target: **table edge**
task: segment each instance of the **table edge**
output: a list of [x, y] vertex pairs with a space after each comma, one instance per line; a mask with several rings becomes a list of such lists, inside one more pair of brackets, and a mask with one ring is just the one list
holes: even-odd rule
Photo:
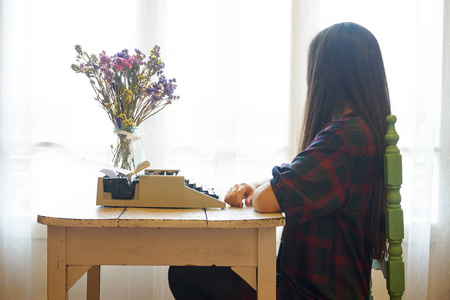
[[91, 227], [95, 228], [102, 227], [139, 228], [237, 228], [252, 228], [277, 227], [285, 225], [285, 218], [281, 213], [271, 214], [266, 217], [261, 214], [261, 218], [234, 219], [220, 220], [214, 220], [176, 219], [120, 219], [125, 209], [118, 217], [93, 219], [89, 218], [57, 217], [49, 215], [37, 214], [37, 223], [48, 226], [69, 227]]

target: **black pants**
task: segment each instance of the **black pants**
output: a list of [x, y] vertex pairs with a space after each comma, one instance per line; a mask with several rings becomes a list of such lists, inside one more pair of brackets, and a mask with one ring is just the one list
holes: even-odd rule
[[228, 267], [218, 267], [214, 266], [208, 267], [198, 267], [194, 266], [178, 267], [173, 266], [169, 268], [169, 285], [173, 295], [176, 300], [196, 300], [198, 299], [213, 300], [256, 299], [256, 291], [252, 288], [238, 275]]

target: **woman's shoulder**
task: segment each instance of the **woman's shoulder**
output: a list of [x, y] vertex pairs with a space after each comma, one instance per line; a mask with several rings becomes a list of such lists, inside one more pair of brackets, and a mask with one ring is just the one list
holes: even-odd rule
[[362, 117], [356, 114], [350, 114], [352, 115], [347, 115], [339, 119], [333, 121], [327, 124], [323, 129], [322, 134], [327, 135], [331, 135], [340, 140], [349, 146], [353, 146], [372, 145], [374, 142], [374, 138], [372, 133], [367, 124]]
[[367, 125], [367, 124], [362, 117], [357, 114], [349, 114], [347, 115], [342, 117], [338, 119], [331, 122], [324, 126], [323, 131], [328, 131], [359, 132], [363, 131], [366, 132], [370, 132], [370, 130]]

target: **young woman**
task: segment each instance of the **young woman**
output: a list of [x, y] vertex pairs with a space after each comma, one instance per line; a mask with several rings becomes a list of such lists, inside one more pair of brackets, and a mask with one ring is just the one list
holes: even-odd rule
[[[365, 27], [352, 23], [342, 23], [331, 26], [319, 33], [310, 44], [307, 75], [307, 97], [299, 153], [290, 164], [284, 164], [272, 170], [273, 178], [266, 182], [257, 184], [238, 183], [228, 191], [224, 201], [233, 206], [251, 205], [259, 212], [284, 212], [286, 219], [277, 260], [277, 299], [368, 299], [372, 259], [382, 260], [386, 253], [386, 240], [384, 228], [384, 214], [386, 207], [386, 196], [383, 183], [382, 158], [385, 148], [384, 138], [387, 128], [385, 117], [390, 114], [389, 93], [380, 49], [376, 39]], [[179, 295], [188, 295], [188, 299], [220, 299], [220, 290], [228, 292], [224, 299], [254, 298], [256, 293], [228, 268], [171, 267], [169, 274], [170, 288], [177, 299], [184, 299]], [[204, 277], [206, 288], [198, 284]]]

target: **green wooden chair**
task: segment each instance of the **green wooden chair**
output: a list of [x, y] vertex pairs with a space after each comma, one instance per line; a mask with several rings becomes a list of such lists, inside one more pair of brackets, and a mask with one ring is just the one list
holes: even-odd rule
[[386, 280], [387, 289], [391, 300], [400, 300], [405, 290], [405, 278], [404, 263], [402, 257], [402, 241], [404, 237], [403, 212], [401, 205], [400, 187], [402, 183], [402, 158], [397, 144], [399, 137], [395, 129], [395, 125], [397, 118], [393, 115], [389, 115], [386, 119], [388, 125], [388, 129], [385, 138], [387, 145], [384, 157], [384, 179], [387, 190], [387, 202], [388, 202], [386, 214], [386, 233], [388, 241], [388, 256], [385, 265], [374, 262], [374, 268], [382, 270]]

